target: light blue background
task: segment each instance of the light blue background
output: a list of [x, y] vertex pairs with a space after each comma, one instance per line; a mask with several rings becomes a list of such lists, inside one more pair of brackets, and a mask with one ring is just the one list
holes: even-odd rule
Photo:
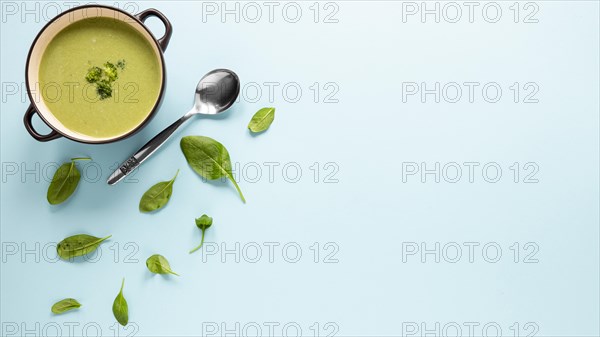
[[[46, 22], [28, 15], [24, 23], [18, 16], [3, 17], [1, 28], [2, 111], [0, 116], [2, 176], [1, 207], [1, 318], [4, 334], [16, 323], [22, 336], [37, 323], [52, 335], [54, 323], [68, 336], [67, 322], [77, 322], [74, 332], [81, 335], [83, 324], [97, 324], [107, 336], [115, 335], [111, 306], [124, 276], [131, 321], [137, 328], [119, 329], [121, 335], [134, 332], [139, 336], [198, 336], [208, 321], [231, 328], [257, 322], [268, 336], [267, 322], [277, 322], [276, 335], [286, 323], [296, 322], [308, 337], [315, 333], [310, 327], [319, 322], [319, 335], [327, 335], [327, 321], [340, 328], [336, 335], [401, 335], [403, 322], [426, 323], [428, 328], [456, 321], [468, 333], [463, 322], [478, 322], [477, 335], [485, 323], [496, 322], [507, 336], [516, 333], [509, 328], [518, 321], [520, 336], [532, 331], [522, 328], [529, 321], [539, 327], [538, 336], [599, 335], [599, 137], [599, 38], [598, 1], [539, 1], [538, 23], [514, 23], [508, 2], [499, 2], [504, 12], [498, 24], [487, 23], [477, 14], [474, 23], [421, 22], [416, 17], [403, 24], [401, 2], [338, 2], [337, 23], [313, 23], [312, 2], [300, 2], [304, 14], [298, 23], [287, 23], [276, 9], [274, 23], [221, 20], [215, 15], [203, 23], [201, 2], [138, 2], [139, 11], [153, 6], [169, 17], [175, 29], [166, 54], [168, 85], [161, 110], [145, 129], [130, 139], [109, 145], [91, 146], [62, 139], [46, 143], [35, 142], [21, 125], [28, 99], [6, 93], [7, 85], [24, 82], [24, 64], [31, 41]], [[190, 108], [195, 84], [205, 72], [222, 66], [237, 71], [246, 89], [240, 102], [221, 119], [199, 119], [188, 125], [135, 175], [139, 183], [104, 184], [110, 169]], [[226, 145], [235, 163], [259, 163], [263, 177], [256, 183], [241, 178], [240, 185], [248, 201], [243, 205], [230, 183], [205, 183], [190, 170], [178, 147], [179, 137], [186, 135], [209, 135]], [[471, 104], [465, 97], [458, 103], [420, 101], [416, 96], [402, 102], [402, 82], [470, 82], [499, 82], [504, 92], [499, 103], [486, 103], [479, 94]], [[82, 181], [73, 197], [63, 205], [51, 207], [44, 198], [53, 169], [47, 165], [87, 154], [103, 169], [101, 181]], [[434, 182], [431, 175], [424, 184], [415, 175], [402, 182], [402, 162], [428, 163], [497, 162], [504, 171], [499, 183], [486, 183], [479, 172], [469, 184], [465, 170], [459, 183]], [[464, 255], [458, 263], [420, 261], [419, 255], [402, 262], [402, 242], [449, 243], [497, 243], [504, 251], [499, 263], [485, 262], [479, 249], [472, 264]], [[186, 253], [201, 239], [193, 220], [205, 212], [216, 219], [205, 239], [220, 244], [279, 242], [273, 264], [268, 261], [266, 246], [258, 264], [206, 255]], [[51, 262], [52, 250], [22, 255], [22, 243], [31, 250], [79, 233], [113, 237], [96, 263]], [[181, 168], [169, 206], [154, 215], [137, 212], [138, 199], [151, 184], [171, 178]], [[265, 133], [253, 138], [245, 127], [254, 112], [265, 105], [278, 108], [274, 125]], [[144, 260], [156, 252], [166, 256], [181, 278], [149, 275]], [[513, 103], [509, 85], [534, 81], [539, 87], [536, 104]], [[538, 184], [513, 183], [512, 163], [536, 162]], [[50, 315], [50, 305], [64, 297], [78, 298], [84, 307], [61, 317]], [[514, 263], [512, 243], [537, 245], [536, 264]], [[299, 244], [303, 254], [298, 264], [284, 261], [280, 248], [291, 241]], [[297, 82], [304, 92], [296, 104], [283, 99], [281, 88], [287, 82]], [[303, 169], [298, 183], [286, 182], [280, 168], [293, 161]], [[322, 103], [327, 81], [338, 84], [337, 103]], [[323, 183], [328, 161], [338, 166], [337, 183]], [[323, 264], [328, 241], [339, 247], [334, 264]], [[250, 82], [261, 84], [263, 96], [254, 104]], [[281, 82], [271, 103], [264, 82]], [[272, 184], [264, 162], [279, 162]], [[321, 263], [313, 263], [313, 242], [321, 244]], [[319, 182], [315, 184], [311, 165], [317, 161], [321, 168]], [[318, 81], [322, 89], [316, 104], [310, 86]], [[5, 249], [17, 243], [19, 254], [10, 256]], [[124, 263], [129, 252], [138, 263]], [[110, 247], [119, 247], [118, 264]], [[159, 21], [150, 21], [151, 28], [160, 31]], [[140, 251], [124, 247], [131, 241]], [[17, 165], [17, 175], [7, 173]], [[37, 173], [25, 174], [22, 166]]]

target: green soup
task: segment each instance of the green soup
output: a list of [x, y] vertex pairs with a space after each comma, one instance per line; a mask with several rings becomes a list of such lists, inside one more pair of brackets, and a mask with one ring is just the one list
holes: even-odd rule
[[110, 138], [125, 134], [133, 129], [147, 118], [158, 98], [161, 87], [161, 64], [149, 42], [137, 31], [127, 23], [110, 18], [98, 17], [80, 20], [68, 26], [57, 34], [48, 45], [42, 57], [39, 72], [39, 79], [41, 96], [52, 114], [68, 129], [93, 138]]

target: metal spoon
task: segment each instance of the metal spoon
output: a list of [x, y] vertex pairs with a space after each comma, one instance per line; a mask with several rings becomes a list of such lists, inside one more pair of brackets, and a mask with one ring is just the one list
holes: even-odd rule
[[216, 115], [226, 110], [234, 103], [238, 96], [240, 88], [239, 78], [233, 71], [225, 69], [217, 69], [206, 74], [199, 82], [196, 88], [194, 105], [191, 110], [148, 142], [139, 150], [122, 164], [116, 171], [112, 173], [107, 182], [110, 185], [114, 185], [125, 177], [151, 155], [173, 134], [175, 130], [194, 115]]

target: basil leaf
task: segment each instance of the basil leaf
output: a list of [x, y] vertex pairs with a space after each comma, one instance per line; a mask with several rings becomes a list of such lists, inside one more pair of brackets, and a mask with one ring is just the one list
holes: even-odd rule
[[123, 295], [124, 279], [123, 279], [121, 288], [119, 293], [115, 299], [112, 308], [113, 314], [117, 321], [123, 326], [127, 325], [129, 317], [128, 316], [128, 305]]
[[96, 250], [99, 245], [105, 240], [111, 237], [111, 235], [103, 238], [99, 238], [92, 236], [84, 234], [79, 234], [66, 238], [57, 244], [57, 252], [60, 257], [66, 260], [79, 256], [87, 254]]
[[196, 225], [202, 232], [202, 236], [200, 245], [193, 249], [189, 252], [190, 254], [196, 251], [202, 247], [204, 240], [206, 228], [207, 229], [212, 226], [213, 221], [212, 217], [210, 217], [205, 214], [203, 214], [200, 218], [196, 218], [195, 221]]
[[225, 177], [232, 181], [240, 196], [244, 203], [245, 199], [232, 174], [231, 163], [228, 151], [222, 144], [211, 138], [202, 136], [186, 136], [181, 139], [180, 146], [183, 153], [188, 163], [196, 173], [208, 180], [213, 180]]
[[54, 205], [59, 204], [67, 200], [74, 192], [79, 182], [81, 175], [79, 171], [75, 165], [75, 161], [80, 160], [91, 160], [91, 158], [72, 158], [71, 161], [63, 164], [58, 168], [54, 175], [47, 192], [47, 199], [50, 204]]
[[56, 314], [60, 314], [65, 312], [79, 308], [82, 305], [76, 300], [71, 298], [67, 298], [55, 303], [52, 307], [51, 309], [52, 313]]
[[172, 274], [178, 276], [180, 276], [171, 270], [170, 265], [166, 258], [158, 254], [156, 254], [149, 257], [146, 262], [147, 267], [150, 272], [157, 274]]
[[178, 170], [175, 176], [171, 180], [157, 183], [144, 193], [141, 199], [139, 204], [139, 208], [140, 212], [146, 213], [154, 211], [161, 208], [167, 204], [172, 194], [173, 184], [178, 174], [179, 170]]
[[274, 120], [275, 112], [275, 108], [263, 108], [257, 111], [252, 118], [248, 125], [248, 128], [251, 132], [256, 133], [261, 132], [267, 130]]

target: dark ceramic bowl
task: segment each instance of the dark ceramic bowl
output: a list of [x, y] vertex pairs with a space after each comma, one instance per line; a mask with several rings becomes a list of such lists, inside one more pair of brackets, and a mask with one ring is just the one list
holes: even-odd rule
[[[136, 15], [132, 15], [122, 10], [113, 7], [98, 5], [85, 5], [70, 9], [53, 18], [38, 34], [32, 44], [27, 58], [25, 75], [27, 90], [31, 103], [24, 116], [25, 127], [32, 137], [43, 142], [63, 137], [82, 143], [98, 144], [114, 142], [133, 135], [142, 128], [153, 118], [161, 103], [166, 85], [166, 71], [163, 53], [167, 48], [172, 32], [172, 27], [169, 21], [162, 13], [155, 9], [148, 9]], [[38, 94], [34, 96], [31, 88], [37, 88], [40, 64], [43, 54], [51, 40], [61, 31], [69, 25], [80, 20], [96, 16], [107, 17], [125, 22], [140, 33], [144, 38], [148, 40], [161, 64], [161, 84], [159, 94], [155, 103], [145, 119], [126, 133], [106, 138], [99, 138], [88, 136], [66, 128], [51, 112]], [[156, 39], [145, 25], [143, 21], [152, 16], [159, 18], [165, 26], [165, 32], [163, 37]], [[32, 118], [36, 113], [51, 129], [50, 133], [43, 135], [36, 131], [32, 124]]]

